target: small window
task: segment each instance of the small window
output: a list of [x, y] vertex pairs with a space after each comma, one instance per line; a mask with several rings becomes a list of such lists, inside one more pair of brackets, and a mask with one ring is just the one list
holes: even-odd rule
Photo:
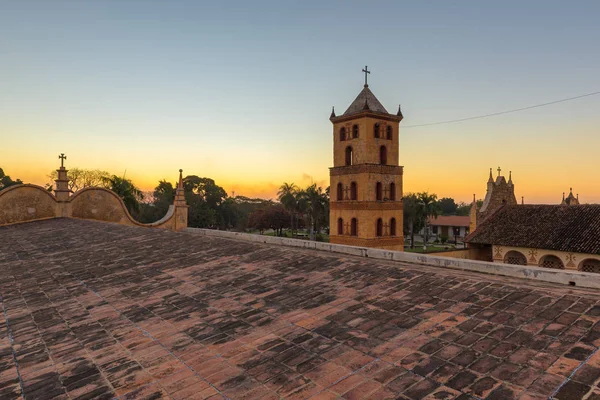
[[358, 138], [359, 130], [359, 128], [357, 124], [354, 124], [352, 128], [352, 138], [354, 139]]
[[374, 128], [374, 137], [376, 138], [380, 138], [380, 123], [375, 123]]
[[340, 141], [342, 141], [346, 140], [346, 131], [345, 127], [341, 127], [339, 133], [339, 137]]
[[351, 146], [349, 146], [346, 148], [345, 159], [345, 165], [348, 166], [353, 165], [353, 151]]
[[338, 218], [338, 223], [337, 221], [338, 229], [337, 227], [338, 235], [343, 235], [343, 220], [342, 218]]
[[388, 125], [387, 128], [387, 138], [388, 140], [392, 140], [393, 136], [393, 130], [392, 126]]
[[356, 182], [352, 182], [351, 185], [351, 200], [357, 200], [357, 186]]
[[393, 182], [391, 183], [390, 184], [390, 194], [389, 194], [391, 202], [396, 200], [396, 190], [395, 183]]
[[376, 199], [377, 201], [381, 201], [382, 199], [382, 184], [381, 182], [377, 182], [376, 185]]
[[380, 164], [383, 165], [387, 165], [387, 149], [385, 146], [381, 146], [380, 149]]
[[351, 223], [351, 236], [357, 236], [357, 220], [356, 218], [352, 218]]
[[379, 237], [383, 236], [383, 222], [381, 218], [380, 217], [377, 221], [376, 226], [376, 236]]
[[343, 187], [342, 183], [338, 183], [337, 186], [337, 201], [342, 201], [343, 199]]
[[392, 236], [396, 236], [396, 220], [395, 218], [391, 218], [390, 223], [390, 235]]

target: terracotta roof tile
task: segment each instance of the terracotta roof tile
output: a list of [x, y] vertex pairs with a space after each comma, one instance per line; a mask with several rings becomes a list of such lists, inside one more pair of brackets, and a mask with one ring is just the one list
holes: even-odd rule
[[491, 244], [505, 246], [523, 247], [592, 254], [600, 254], [600, 205], [511, 205], [502, 207], [491, 215], [466, 238], [469, 243], [480, 244]]
[[470, 224], [470, 216], [438, 216], [438, 217], [431, 219], [429, 222], [430, 225], [441, 226], [468, 227]]
[[[381, 398], [466, 398], [473, 394], [479, 397], [506, 399], [528, 393], [537, 398], [547, 398], [560, 388], [560, 398], [578, 398], [595, 390], [600, 351], [600, 295], [595, 291], [443, 269], [188, 234], [80, 220], [56, 219], [0, 228], [0, 320], [0, 398], [228, 398], [232, 399]], [[569, 372], [577, 370], [570, 381]]]

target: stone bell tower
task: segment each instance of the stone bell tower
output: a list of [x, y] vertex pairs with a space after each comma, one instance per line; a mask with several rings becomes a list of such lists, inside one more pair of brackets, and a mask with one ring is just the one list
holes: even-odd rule
[[330, 117], [333, 127], [333, 152], [334, 166], [330, 168], [330, 243], [400, 250], [404, 249], [402, 187], [403, 167], [399, 166], [399, 124], [403, 117], [399, 107], [397, 114], [389, 114], [368, 87], [367, 76], [370, 72], [365, 66], [365, 83], [361, 92], [342, 115], [336, 116], [333, 110]]

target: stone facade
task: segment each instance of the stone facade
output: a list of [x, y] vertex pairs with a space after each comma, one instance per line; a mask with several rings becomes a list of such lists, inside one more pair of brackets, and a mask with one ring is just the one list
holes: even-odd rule
[[576, 253], [552, 250], [521, 247], [503, 246], [493, 245], [492, 248], [493, 261], [496, 262], [517, 265], [525, 265], [556, 269], [578, 270], [579, 271], [600, 273], [600, 254], [592, 254]]
[[[512, 173], [510, 173], [508, 181], [500, 174], [501, 172], [500, 168], [498, 168], [498, 175], [495, 181], [492, 176], [492, 170], [491, 167], [488, 181], [486, 195], [481, 208], [477, 211], [475, 228], [479, 222], [480, 223], [484, 221], [487, 217], [501, 206], [505, 204], [510, 205], [516, 205], [517, 202], [514, 191], [514, 185], [512, 181]], [[470, 231], [473, 232], [474, 228]]]
[[402, 182], [403, 167], [399, 166], [399, 124], [402, 119], [401, 112], [396, 115], [388, 114], [365, 84], [364, 89], [344, 114], [338, 117], [333, 112], [330, 119], [333, 125], [333, 155], [334, 165], [330, 170], [330, 243], [398, 250], [404, 249], [403, 226]]

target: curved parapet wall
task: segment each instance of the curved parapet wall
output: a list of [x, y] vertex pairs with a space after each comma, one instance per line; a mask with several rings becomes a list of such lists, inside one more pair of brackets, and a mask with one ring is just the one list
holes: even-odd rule
[[114, 192], [105, 188], [90, 187], [80, 190], [64, 201], [59, 201], [50, 193], [40, 186], [26, 184], [12, 186], [0, 192], [0, 226], [4, 225], [51, 218], [68, 217], [109, 222], [132, 226], [140, 226], [173, 230], [177, 231], [187, 227], [187, 206], [180, 204], [171, 205], [165, 216], [154, 223], [144, 224], [137, 221], [131, 216], [121, 198]]
[[114, 192], [108, 189], [93, 187], [89, 187], [76, 192], [69, 200], [71, 207], [71, 216], [75, 218], [104, 221], [133, 226], [141, 226], [145, 225], [133, 220], [121, 198]]
[[49, 192], [40, 186], [29, 184], [15, 185], [0, 191], [0, 225], [4, 225], [43, 219], [55, 218], [57, 214], [57, 202], [54, 196]]

